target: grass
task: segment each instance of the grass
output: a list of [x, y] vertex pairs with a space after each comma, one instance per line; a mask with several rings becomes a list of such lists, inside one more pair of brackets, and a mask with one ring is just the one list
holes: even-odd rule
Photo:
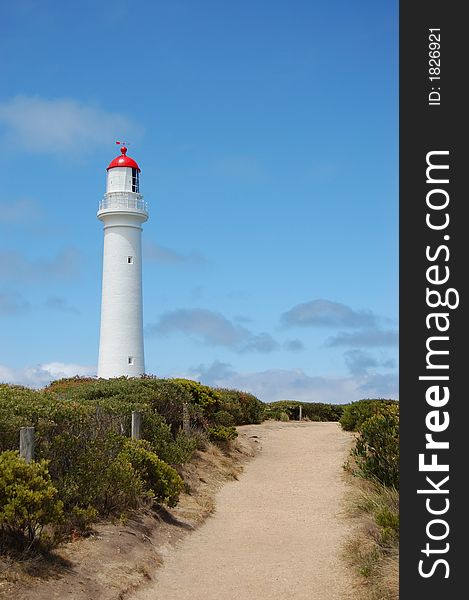
[[399, 536], [399, 498], [398, 491], [373, 482], [351, 476], [351, 483], [355, 490], [349, 500], [348, 511], [355, 523], [354, 530], [345, 547], [345, 557], [348, 563], [360, 577], [361, 600], [398, 600], [399, 596], [398, 582]]

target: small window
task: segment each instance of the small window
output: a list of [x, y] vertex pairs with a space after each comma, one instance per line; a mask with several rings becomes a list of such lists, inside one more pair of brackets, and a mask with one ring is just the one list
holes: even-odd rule
[[129, 365], [133, 365], [134, 363], [134, 358], [133, 356], [129, 356], [128, 359], [128, 363]]
[[128, 256], [127, 259], [127, 263], [129, 264], [133, 264], [133, 256]]
[[134, 168], [132, 168], [132, 192], [134, 192], [138, 193], [139, 191], [139, 174], [138, 169]]

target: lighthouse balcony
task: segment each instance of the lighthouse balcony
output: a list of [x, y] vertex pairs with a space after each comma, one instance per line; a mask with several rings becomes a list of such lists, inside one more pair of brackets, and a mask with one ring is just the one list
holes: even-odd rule
[[143, 200], [143, 196], [137, 193], [121, 192], [112, 192], [110, 193], [106, 193], [103, 198], [99, 203], [99, 207], [98, 214], [104, 211], [125, 211], [136, 212], [148, 215], [148, 203]]

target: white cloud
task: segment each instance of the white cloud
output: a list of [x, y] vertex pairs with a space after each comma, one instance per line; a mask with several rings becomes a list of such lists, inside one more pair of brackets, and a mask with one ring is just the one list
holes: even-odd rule
[[67, 300], [63, 298], [55, 296], [52, 296], [47, 298], [47, 299], [44, 303], [44, 307], [55, 311], [64, 312], [77, 315], [81, 314], [80, 310], [74, 306], [69, 304]]
[[156, 323], [147, 326], [146, 331], [149, 335], [158, 334], [169, 334], [178, 332], [200, 340], [209, 345], [227, 347], [239, 353], [253, 351], [265, 353], [270, 352], [278, 348], [278, 343], [267, 333], [255, 334], [243, 326], [235, 325], [222, 314], [206, 309], [179, 309], [164, 313]]
[[260, 372], [250, 372], [242, 373], [234, 371], [230, 364], [215, 361], [211, 366], [200, 365], [190, 371], [192, 377], [208, 385], [240, 389], [252, 393], [265, 402], [270, 402], [284, 399], [311, 402], [321, 402], [342, 404], [358, 400], [365, 397], [390, 397], [397, 398], [398, 394], [397, 375], [371, 375], [342, 377], [336, 376], [310, 376], [301, 369], [272, 369]]
[[293, 339], [291, 340], [287, 340], [283, 345], [283, 347], [287, 350], [291, 352], [299, 352], [305, 349], [304, 344], [298, 339]]
[[5, 130], [5, 142], [11, 147], [37, 153], [72, 154], [82, 153], [91, 148], [109, 143], [117, 138], [130, 139], [141, 136], [141, 128], [126, 117], [116, 113], [108, 112], [97, 106], [90, 105], [71, 99], [64, 98], [48, 99], [32, 96], [20, 95], [0, 104], [0, 122]]
[[263, 332], [259, 334], [255, 334], [248, 331], [248, 334], [244, 342], [239, 346], [238, 351], [241, 352], [245, 352], [254, 351], [264, 353], [268, 353], [273, 351], [277, 349], [279, 345], [272, 337], [269, 333]]
[[78, 277], [80, 270], [81, 256], [77, 249], [69, 248], [62, 251], [56, 256], [50, 259], [30, 260], [18, 252], [10, 251], [0, 251], [0, 276], [4, 279], [29, 283], [34, 282], [42, 282], [54, 280], [72, 280]]
[[325, 327], [335, 329], [354, 329], [354, 331], [340, 331], [326, 340], [326, 345], [332, 347], [344, 346], [353, 347], [383, 347], [396, 346], [398, 342], [398, 331], [394, 329], [383, 329], [382, 325], [392, 323], [390, 319], [378, 316], [368, 309], [355, 310], [344, 304], [324, 299], [317, 299], [294, 306], [280, 317], [284, 326], [317, 327]]
[[210, 385], [217, 385], [217, 381], [222, 381], [231, 376], [235, 376], [236, 374], [231, 365], [231, 364], [215, 360], [212, 364], [207, 367], [204, 365], [200, 365], [196, 368], [191, 371], [193, 374], [197, 374], [207, 382], [214, 382]]
[[366, 347], [383, 347], [398, 346], [398, 332], [395, 330], [391, 330], [371, 329], [373, 328], [360, 331], [352, 332], [340, 332], [336, 335], [331, 337], [326, 341], [327, 345], [332, 347], [343, 346], [355, 347], [359, 346]]
[[361, 382], [358, 389], [362, 392], [362, 397], [371, 398], [398, 398], [398, 388], [399, 384], [398, 375], [394, 373], [392, 374], [375, 374], [368, 374]]
[[294, 307], [282, 315], [281, 320], [287, 326], [337, 327], [353, 328], [370, 327], [376, 326], [377, 322], [377, 317], [369, 310], [355, 310], [343, 304], [324, 299], [318, 299], [299, 304]]
[[21, 295], [15, 292], [4, 291], [0, 290], [0, 315], [11, 315], [21, 313], [25, 311], [30, 307], [29, 302], [24, 299]]
[[357, 349], [353, 349], [345, 352], [344, 357], [347, 366], [350, 372], [354, 375], [363, 375], [368, 374], [370, 368], [374, 368], [381, 367], [395, 369], [395, 362], [393, 359], [385, 358], [378, 358], [367, 352]]
[[68, 377], [81, 376], [96, 376], [96, 366], [74, 364], [72, 363], [51, 362], [42, 364], [32, 367], [26, 367], [18, 369], [11, 368], [4, 365], [0, 365], [0, 382], [5, 383], [22, 385], [35, 388], [40, 388], [45, 386], [54, 380]]

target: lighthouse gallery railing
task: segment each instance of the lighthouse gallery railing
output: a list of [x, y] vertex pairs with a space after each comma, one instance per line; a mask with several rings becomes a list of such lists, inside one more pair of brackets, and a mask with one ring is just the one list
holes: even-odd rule
[[103, 199], [99, 203], [99, 211], [110, 209], [119, 209], [136, 210], [146, 212], [148, 212], [148, 203], [144, 201], [142, 196], [139, 194], [134, 197], [129, 197], [127, 192], [119, 193], [121, 192], [110, 192], [105, 195]]

